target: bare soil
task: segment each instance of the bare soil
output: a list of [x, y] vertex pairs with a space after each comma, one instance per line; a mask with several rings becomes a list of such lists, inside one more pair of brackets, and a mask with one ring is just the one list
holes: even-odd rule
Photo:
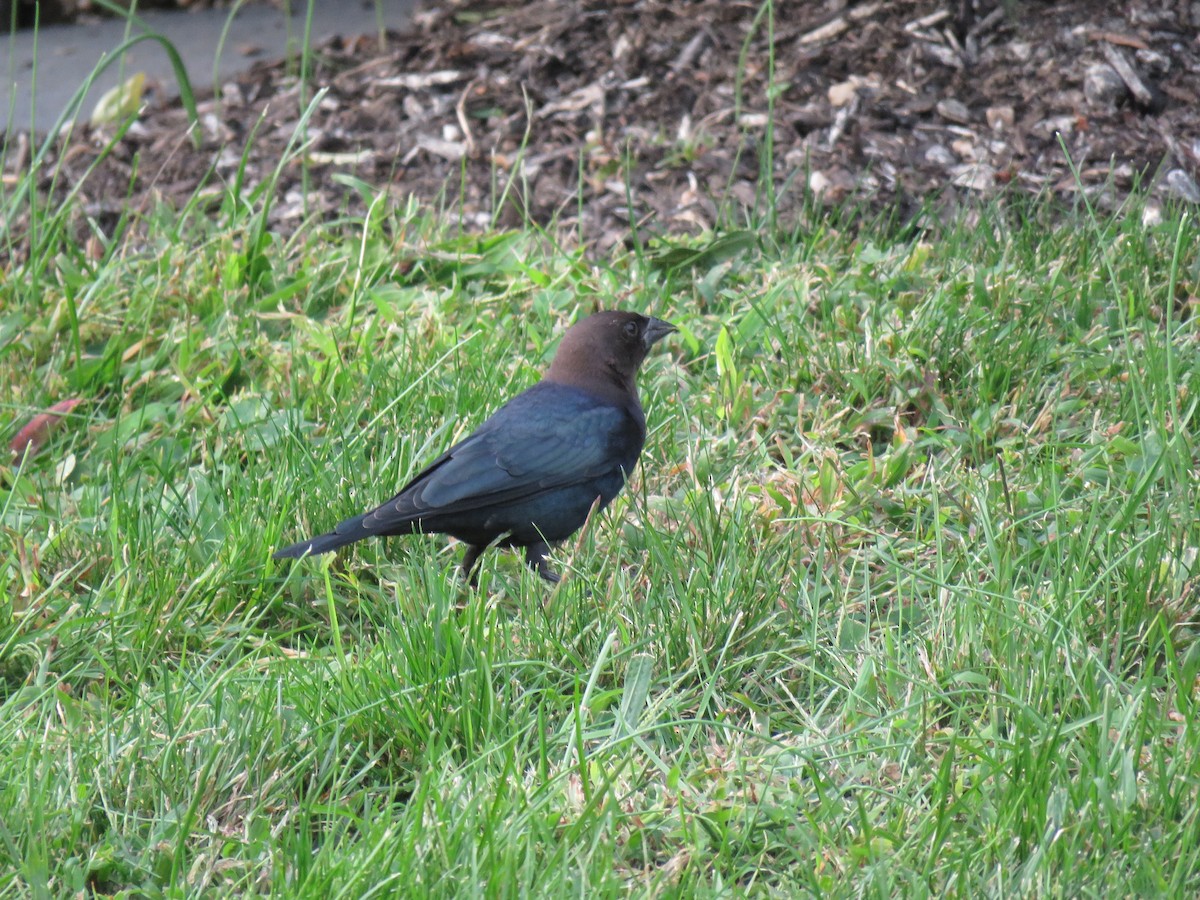
[[[817, 209], [853, 203], [906, 216], [947, 214], [983, 198], [1015, 192], [1114, 207], [1135, 187], [1149, 192], [1152, 202], [1200, 203], [1200, 3], [1159, 0], [1014, 0], [918, 0], [777, 2], [772, 23], [756, 1], [720, 0], [531, 0], [519, 4], [463, 0], [424, 10], [408, 32], [389, 34], [385, 51], [374, 37], [332, 39], [319, 48], [302, 83], [298, 61], [262, 63], [201, 103], [195, 146], [180, 102], [153, 102], [106, 154], [113, 128], [82, 125], [54, 151], [59, 180], [41, 185], [46, 192], [78, 191], [89, 219], [108, 237], [123, 212], [162, 201], [181, 208], [197, 191], [215, 197], [240, 177], [247, 191], [279, 170], [272, 226], [288, 232], [306, 216], [330, 217], [363, 209], [361, 194], [334, 175], [346, 172], [400, 199], [407, 194], [452, 212], [473, 228], [514, 225], [527, 219], [601, 250], [630, 239], [634, 225], [645, 235], [695, 233], [766, 210], [768, 172], [781, 225]], [[303, 111], [311, 101], [305, 152], [293, 153]], [[10, 150], [10, 167], [24, 162]]]

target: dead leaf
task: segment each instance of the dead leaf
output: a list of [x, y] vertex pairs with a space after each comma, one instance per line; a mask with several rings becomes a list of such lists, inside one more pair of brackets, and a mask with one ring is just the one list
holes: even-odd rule
[[48, 411], [35, 415], [17, 434], [9, 444], [15, 461], [35, 455], [47, 441], [52, 430], [66, 414], [70, 413], [83, 400], [76, 398], [58, 402], [50, 407]]

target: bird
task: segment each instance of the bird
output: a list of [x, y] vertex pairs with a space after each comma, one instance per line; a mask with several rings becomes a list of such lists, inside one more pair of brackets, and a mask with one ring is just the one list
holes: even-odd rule
[[547, 559], [550, 545], [565, 539], [580, 529], [594, 509], [602, 510], [619, 494], [635, 468], [646, 439], [646, 422], [635, 384], [638, 371], [654, 344], [678, 329], [668, 321], [628, 311], [597, 311], [567, 329], [550, 365], [541, 380], [500, 407], [473, 432], [431, 462], [385, 503], [336, 525], [333, 530], [284, 547], [273, 554], [275, 559], [294, 559], [328, 552], [369, 537], [446, 533], [467, 545], [460, 567], [469, 584], [477, 587], [476, 565], [489, 546], [524, 549], [526, 563], [547, 583], [561, 581]]

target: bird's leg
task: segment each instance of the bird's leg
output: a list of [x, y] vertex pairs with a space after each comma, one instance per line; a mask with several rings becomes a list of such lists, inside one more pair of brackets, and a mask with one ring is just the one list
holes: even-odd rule
[[551, 583], [557, 583], [561, 580], [561, 576], [552, 570], [546, 557], [549, 550], [547, 542], [542, 541], [531, 544], [526, 547], [526, 563], [537, 572], [541, 578]]
[[468, 583], [471, 588], [478, 588], [478, 578], [475, 571], [480, 556], [486, 548], [486, 545], [468, 545], [461, 564], [461, 568]]

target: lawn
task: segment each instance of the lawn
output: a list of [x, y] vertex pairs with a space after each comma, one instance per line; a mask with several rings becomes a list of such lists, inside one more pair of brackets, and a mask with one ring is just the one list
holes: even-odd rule
[[[152, 210], [136, 241], [87, 240], [56, 207], [39, 210], [34, 253], [9, 267], [0, 286], [0, 436], [6, 444], [53, 403], [80, 401], [0, 474], [0, 896], [699, 896], [720, 895], [1193, 896], [1200, 892], [1200, 744], [1196, 724], [1200, 592], [1196, 425], [1200, 386], [1200, 228], [1178, 209], [1155, 221], [1136, 206], [1103, 215], [1010, 199], [919, 233], [862, 217], [813, 213], [795, 230], [739, 225], [673, 245], [644, 241], [600, 258], [533, 227], [471, 235], [419, 204], [374, 203], [373, 214], [276, 233], [264, 228], [266, 197], [228, 194], [211, 209]], [[478, 592], [462, 583], [451, 540], [424, 536], [363, 543], [327, 558], [277, 564], [270, 551], [374, 505], [544, 369], [566, 325], [598, 307], [652, 312], [680, 327], [647, 362], [639, 382], [651, 436], [628, 491], [553, 557], [564, 583], [548, 588], [513, 554], [485, 554]]]

